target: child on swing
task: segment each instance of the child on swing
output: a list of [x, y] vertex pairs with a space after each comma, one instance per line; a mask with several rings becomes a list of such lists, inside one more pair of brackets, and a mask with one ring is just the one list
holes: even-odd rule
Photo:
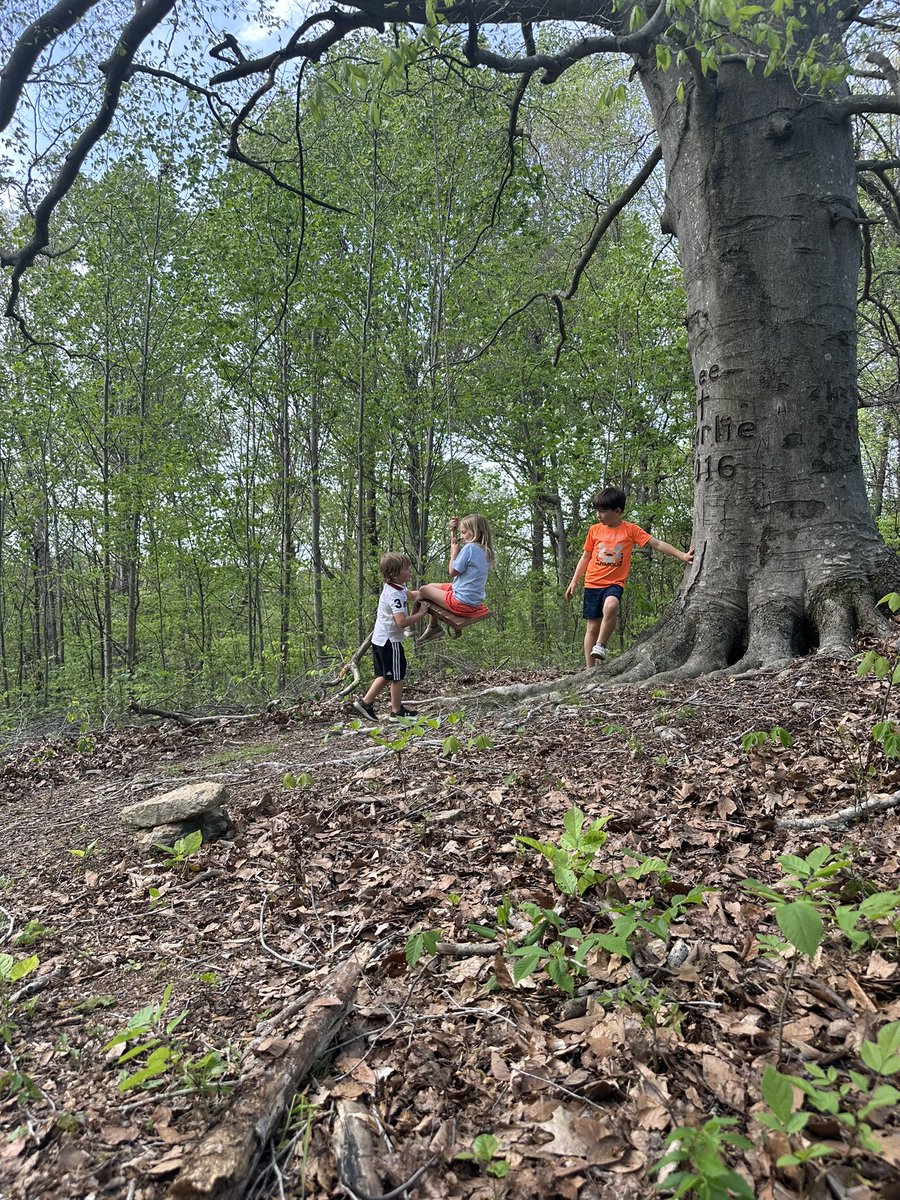
[[[455, 516], [450, 519], [450, 558], [449, 563], [450, 583], [425, 584], [420, 587], [412, 614], [413, 618], [421, 614], [425, 604], [432, 602], [460, 616], [482, 615], [486, 591], [486, 580], [494, 559], [491, 532], [486, 518], [478, 513], [459, 519]], [[444, 632], [433, 612], [427, 627], [418, 640], [420, 644], [439, 638]]]

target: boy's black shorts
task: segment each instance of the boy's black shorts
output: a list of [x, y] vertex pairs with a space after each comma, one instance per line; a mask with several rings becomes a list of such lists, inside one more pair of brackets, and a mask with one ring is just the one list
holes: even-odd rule
[[603, 588], [585, 588], [583, 595], [583, 615], [587, 620], [601, 618], [603, 613], [603, 606], [607, 597], [612, 596], [620, 600], [624, 592], [624, 586], [614, 584]]
[[376, 677], [383, 677], [392, 681], [400, 681], [405, 677], [407, 664], [402, 642], [390, 640], [382, 646], [373, 645], [372, 647]]

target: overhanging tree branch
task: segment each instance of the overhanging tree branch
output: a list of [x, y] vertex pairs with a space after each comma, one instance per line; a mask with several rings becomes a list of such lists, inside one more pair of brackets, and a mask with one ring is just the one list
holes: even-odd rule
[[61, 0], [56, 5], [29, 25], [16, 42], [6, 65], [0, 73], [0, 131], [6, 128], [12, 118], [33, 66], [44, 49], [79, 21], [98, 0]]
[[[385, 20], [365, 13], [351, 14], [335, 9], [311, 15], [295, 32], [284, 46], [261, 58], [245, 60], [213, 76], [209, 82], [213, 86], [276, 70], [284, 62], [298, 58], [303, 58], [315, 62], [332, 46], [344, 38], [348, 33], [360, 28], [369, 27], [379, 32], [383, 31]], [[330, 20], [332, 24], [331, 28], [316, 38], [306, 41], [299, 40], [313, 25]]]
[[837, 123], [853, 116], [874, 113], [900, 115], [900, 97], [890, 96], [882, 94], [858, 94], [846, 97], [844, 100], [831, 103], [826, 107], [825, 114], [829, 120]]
[[123, 28], [118, 42], [107, 62], [100, 65], [106, 79], [98, 113], [77, 139], [35, 212], [32, 236], [18, 252], [0, 251], [0, 265], [13, 267], [10, 291], [5, 314], [23, 324], [16, 310], [21, 276], [49, 244], [49, 223], [54, 211], [74, 183], [89, 153], [108, 130], [118, 105], [122, 86], [128, 78], [135, 53], [145, 37], [160, 24], [174, 6], [175, 0], [149, 0]]
[[665, 0], [659, 0], [647, 22], [637, 31], [624, 35], [610, 34], [584, 38], [568, 47], [559, 54], [532, 53], [523, 57], [509, 57], [485, 48], [479, 43], [479, 24], [473, 17], [468, 20], [468, 35], [464, 49], [465, 56], [472, 65], [485, 65], [506, 74], [533, 73], [538, 70], [543, 71], [541, 82], [547, 84], [554, 82], [566, 70], [577, 62], [595, 53], [611, 53], [632, 54], [642, 58], [647, 53], [655, 37], [662, 33], [668, 19]]

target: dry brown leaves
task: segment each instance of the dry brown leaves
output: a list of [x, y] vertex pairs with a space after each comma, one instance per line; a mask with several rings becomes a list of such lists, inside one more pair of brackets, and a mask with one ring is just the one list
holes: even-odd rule
[[[251, 1196], [340, 1196], [330, 1135], [337, 1101], [361, 1103], [378, 1146], [377, 1175], [387, 1193], [428, 1165], [410, 1193], [420, 1197], [628, 1199], [654, 1195], [651, 1168], [672, 1128], [717, 1115], [735, 1117], [754, 1149], [731, 1159], [761, 1197], [900, 1197], [900, 1129], [891, 1111], [872, 1118], [881, 1156], [853, 1148], [833, 1168], [777, 1169], [774, 1160], [787, 1146], [757, 1123], [763, 1066], [775, 1060], [781, 1023], [781, 1070], [799, 1075], [803, 1062], [859, 1068], [859, 1044], [887, 1020], [900, 1020], [897, 945], [851, 953], [845, 940], [829, 936], [815, 962], [800, 966], [787, 996], [784, 965], [762, 955], [757, 935], [776, 932], [770, 908], [739, 886], [747, 875], [774, 883], [779, 853], [805, 854], [821, 842], [853, 846], [852, 875], [887, 891], [898, 878], [898, 815], [892, 812], [843, 833], [793, 832], [776, 826], [779, 815], [828, 815], [854, 801], [857, 747], [867, 734], [878, 684], [856, 680], [852, 664], [807, 662], [781, 677], [669, 687], [664, 697], [636, 690], [610, 691], [590, 706], [470, 718], [495, 747], [446, 762], [439, 753], [446, 726], [412, 742], [400, 762], [361, 729], [332, 730], [333, 710], [231, 730], [134, 730], [95, 738], [87, 754], [65, 742], [10, 751], [0, 769], [6, 835], [0, 849], [1, 903], [14, 927], [4, 949], [34, 921], [42, 926], [34, 945], [12, 953], [38, 953], [47, 982], [12, 1014], [17, 1027], [0, 1070], [30, 1077], [32, 1092], [2, 1098], [1, 1193], [12, 1197], [160, 1197], [226, 1100], [184, 1069], [214, 1051], [232, 1082], [247, 1053], [277, 1061], [331, 966], [363, 939], [377, 950], [335, 1053], [316, 1073], [279, 1147], [267, 1154]], [[670, 930], [685, 952], [668, 970], [664, 943], [647, 938], [632, 963], [603, 951], [590, 956], [573, 998], [537, 973], [514, 987], [509, 958], [427, 956], [409, 970], [402, 951], [412, 930], [439, 930], [445, 942], [478, 942], [468, 925], [496, 925], [497, 908], [510, 900], [513, 930], [525, 927], [521, 901], [559, 910], [567, 922], [589, 930], [600, 909], [590, 893], [563, 906], [544, 861], [517, 848], [517, 833], [556, 841], [572, 804], [592, 817], [612, 812], [602, 866], [621, 872], [637, 854], [668, 856], [673, 880], [663, 891], [669, 900], [700, 883], [714, 889]], [[143, 857], [117, 822], [119, 807], [184, 780], [226, 777], [236, 836], [205, 848], [183, 871]], [[158, 1002], [171, 982], [170, 1016], [187, 1015], [165, 1040], [181, 1061], [144, 1088], [118, 1089], [121, 1047], [103, 1050], [138, 1009]], [[503, 1179], [454, 1156], [487, 1132], [510, 1169]], [[741, 750], [741, 734], [775, 725], [789, 729], [795, 745], [751, 758]], [[647, 880], [623, 882], [615, 896], [633, 901], [659, 888]], [[281, 783], [287, 769], [312, 775], [312, 788], [289, 791]], [[899, 786], [894, 773], [869, 785], [887, 794]], [[821, 1119], [817, 1137], [835, 1140], [841, 1133]]]

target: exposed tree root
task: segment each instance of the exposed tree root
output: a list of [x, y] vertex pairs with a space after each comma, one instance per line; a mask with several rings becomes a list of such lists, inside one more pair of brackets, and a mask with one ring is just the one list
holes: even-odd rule
[[[706, 675], [746, 675], [784, 670], [795, 659], [812, 651], [831, 655], [850, 656], [852, 636], [859, 631], [871, 636], [885, 636], [891, 627], [876, 605], [883, 593], [873, 588], [874, 578], [855, 578], [832, 581], [797, 595], [788, 590], [779, 595], [764, 590], [765, 579], [759, 583], [760, 598], [748, 595], [746, 608], [731, 599], [703, 597], [690, 588], [684, 590], [663, 618], [622, 656], [602, 668], [605, 678], [624, 684], [674, 682]], [[878, 587], [900, 586], [900, 564], [894, 555], [880, 556]]]

